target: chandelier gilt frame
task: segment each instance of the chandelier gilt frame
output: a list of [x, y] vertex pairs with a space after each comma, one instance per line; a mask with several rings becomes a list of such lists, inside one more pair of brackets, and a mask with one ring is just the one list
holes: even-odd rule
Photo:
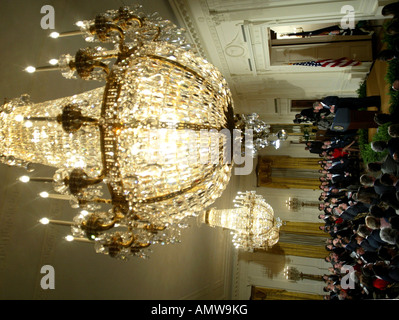
[[[146, 15], [139, 6], [123, 7], [97, 15], [94, 20], [78, 21], [79, 32], [52, 33], [51, 37], [82, 35], [87, 42], [99, 42], [104, 45], [79, 49], [75, 55], [64, 54], [50, 66], [25, 68], [27, 72], [59, 70], [66, 79], [78, 78], [105, 82], [105, 86], [70, 97], [34, 104], [26, 94], [6, 102], [0, 109], [0, 135], [3, 140], [0, 150], [0, 161], [10, 166], [25, 167], [30, 172], [34, 163], [56, 167], [54, 176], [40, 181], [51, 181], [60, 198], [70, 199], [73, 208], [85, 209], [70, 222], [61, 222], [50, 219], [42, 219], [42, 223], [52, 223], [72, 226], [74, 240], [93, 242], [97, 251], [122, 260], [131, 256], [148, 257], [148, 247], [154, 244], [165, 244], [179, 242], [180, 229], [184, 227], [184, 219], [198, 214], [217, 199], [226, 187], [231, 175], [232, 161], [225, 161], [225, 150], [233, 142], [219, 131], [226, 130], [233, 131], [235, 125], [232, 97], [225, 79], [214, 66], [193, 52], [185, 41], [182, 30], [156, 14]], [[198, 161], [205, 157], [214, 161]]]
[[[238, 153], [255, 152], [270, 144], [276, 146], [287, 138], [285, 131], [270, 135], [269, 125], [258, 119], [258, 115], [235, 115], [231, 93], [226, 81], [217, 68], [194, 52], [185, 40], [183, 30], [155, 14], [145, 14], [139, 5], [132, 7], [123, 7], [97, 15], [93, 20], [77, 21], [78, 31], [49, 34], [53, 38], [80, 35], [88, 42], [102, 45], [79, 49], [74, 56], [66, 54], [50, 61], [51, 66], [25, 68], [28, 73], [57, 70], [67, 79], [77, 78], [105, 82], [104, 86], [72, 96], [34, 104], [26, 94], [6, 102], [0, 107], [0, 162], [10, 166], [23, 167], [32, 172], [36, 163], [52, 167], [56, 170], [52, 177], [20, 177], [21, 182], [51, 183], [57, 194], [41, 193], [43, 197], [68, 200], [73, 208], [82, 210], [70, 221], [60, 221], [42, 217], [41, 222], [71, 227], [72, 234], [66, 239], [92, 243], [98, 253], [125, 260], [132, 256], [147, 258], [150, 245], [180, 243], [180, 231], [187, 226], [185, 219], [203, 214], [210, 225], [218, 225], [234, 230], [233, 244], [238, 248], [249, 250], [272, 247], [278, 241], [281, 219], [275, 218], [272, 207], [254, 192], [240, 193], [235, 200], [236, 209], [226, 210], [206, 209], [222, 194], [230, 179], [233, 163], [232, 153], [238, 144]], [[271, 144], [270, 136], [277, 138]]]

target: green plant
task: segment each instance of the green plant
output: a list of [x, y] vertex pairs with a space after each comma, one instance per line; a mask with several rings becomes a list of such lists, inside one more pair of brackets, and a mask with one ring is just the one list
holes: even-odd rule
[[[371, 149], [370, 142], [368, 138], [368, 129], [359, 129], [358, 134], [359, 138], [358, 142], [360, 151], [360, 156], [363, 160], [364, 163], [379, 161], [388, 153], [386, 152], [375, 152]], [[390, 85], [399, 78], [399, 56], [398, 58], [388, 61], [387, 72], [384, 79]], [[388, 134], [388, 128], [391, 123], [388, 123], [378, 127], [377, 132], [373, 137], [372, 141], [384, 140], [385, 141], [391, 138]], [[399, 36], [392, 36], [385, 33], [382, 40], [386, 45], [386, 49], [394, 49], [397, 44], [399, 45]], [[390, 107], [389, 112], [392, 113], [399, 104], [399, 92], [391, 89], [389, 90], [390, 100]], [[358, 97], [366, 97], [366, 81], [364, 81], [357, 91]], [[388, 23], [388, 22], [384, 24], [385, 29]]]
[[360, 85], [356, 92], [357, 92], [358, 97], [362, 98], [367, 96], [367, 83], [365, 79]]
[[[387, 155], [387, 151], [381, 152], [376, 152], [371, 149], [370, 143], [368, 140], [368, 129], [364, 129], [358, 131], [359, 137], [359, 144], [360, 154], [362, 158], [364, 163], [379, 161], [383, 159]], [[391, 138], [388, 133], [388, 128], [391, 123], [387, 123], [378, 127], [376, 134], [373, 136], [372, 141], [377, 141], [381, 140], [386, 141]]]
[[[397, 59], [393, 59], [388, 62], [387, 73], [385, 77], [385, 81], [390, 85], [396, 80], [399, 79], [399, 56]], [[386, 45], [387, 50], [395, 50], [395, 47], [399, 46], [399, 37], [396, 35], [389, 35], [385, 33], [382, 40]], [[399, 92], [391, 89], [389, 92], [390, 96], [390, 112], [393, 112], [397, 106], [399, 102]], [[389, 21], [384, 24], [384, 29], [388, 25]]]

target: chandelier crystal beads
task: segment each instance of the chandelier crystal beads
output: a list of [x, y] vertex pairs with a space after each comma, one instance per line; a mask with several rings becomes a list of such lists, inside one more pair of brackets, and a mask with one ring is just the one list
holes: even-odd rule
[[272, 146], [277, 150], [280, 146], [281, 142], [286, 140], [288, 136], [286, 130], [281, 130], [276, 133], [271, 133], [271, 125], [260, 119], [258, 113], [254, 113], [250, 114], [236, 114], [235, 116], [236, 128], [241, 130], [244, 133], [249, 130], [251, 130], [252, 136], [252, 141], [251, 145], [252, 149], [252, 156], [255, 157], [261, 149], [264, 149], [265, 147]]
[[252, 251], [255, 249], [266, 249], [271, 247], [279, 241], [279, 232], [282, 222], [280, 218], [274, 216], [274, 210], [265, 200], [262, 196], [257, 195], [255, 191], [248, 191], [246, 192], [239, 192], [234, 200], [234, 209], [218, 209], [212, 208], [203, 213], [201, 218], [203, 223], [207, 224], [214, 227], [220, 227], [230, 229], [233, 236], [232, 240], [235, 247], [247, 251]]
[[38, 103], [31, 102], [27, 94], [9, 101], [0, 107], [0, 159], [3, 163], [32, 170], [32, 164], [37, 163], [57, 168], [52, 180], [55, 191], [69, 199], [73, 207], [85, 210], [71, 221], [73, 236], [77, 239], [87, 238], [94, 243], [97, 252], [124, 259], [132, 255], [146, 257], [145, 249], [156, 243], [164, 244], [178, 242], [181, 228], [185, 227], [184, 218], [196, 215], [216, 200], [222, 193], [230, 179], [232, 163], [224, 160], [224, 149], [228, 142], [225, 135], [217, 134], [222, 129], [234, 130], [233, 101], [226, 81], [215, 67], [193, 52], [185, 41], [182, 30], [155, 14], [146, 16], [138, 5], [133, 8], [124, 7], [98, 15], [95, 19], [78, 22], [79, 31], [52, 35], [54, 37], [81, 34], [86, 41], [102, 45], [81, 49], [74, 55], [64, 54], [49, 67], [27, 68], [28, 72], [58, 69], [66, 79], [79, 78], [106, 82], [103, 87], [69, 97]]

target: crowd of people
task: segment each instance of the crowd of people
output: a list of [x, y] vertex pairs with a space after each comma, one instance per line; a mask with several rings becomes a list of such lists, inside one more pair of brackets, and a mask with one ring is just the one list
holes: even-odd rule
[[374, 111], [367, 110], [368, 107], [375, 107], [375, 109], [380, 110], [381, 101], [380, 96], [372, 96], [361, 98], [351, 98], [349, 97], [341, 98], [337, 96], [328, 96], [320, 101], [316, 101], [313, 105], [313, 107], [304, 109], [299, 113], [295, 115], [294, 123], [311, 123], [320, 130], [329, 130], [335, 132], [345, 132], [365, 128], [379, 127], [378, 126], [374, 119], [375, 115]]
[[[321, 212], [318, 217], [324, 224], [319, 228], [329, 234], [325, 247], [328, 252], [325, 261], [331, 264], [330, 273], [323, 276], [324, 283], [325, 299], [351, 300], [399, 298], [399, 105], [389, 114], [380, 113], [380, 97], [350, 98], [327, 97], [296, 117], [294, 122], [311, 122], [321, 130], [327, 130], [323, 140], [306, 142], [306, 149], [320, 156], [320, 187], [321, 191], [319, 208]], [[382, 161], [365, 163], [359, 156], [357, 129], [377, 127], [387, 123], [389, 139], [385, 141], [371, 141], [370, 146], [373, 151], [383, 153]], [[392, 23], [387, 27], [387, 33], [391, 35], [399, 34], [398, 22], [399, 12], [399, 2], [384, 6], [382, 14], [386, 16], [393, 15]], [[399, 57], [399, 47], [397, 42], [394, 49], [383, 51], [377, 59], [388, 61]], [[399, 91], [399, 79], [392, 84], [392, 90]], [[375, 106], [377, 111], [369, 111], [371, 106]]]
[[[330, 264], [329, 273], [323, 276], [324, 283], [325, 299], [332, 300], [399, 299], [399, 105], [393, 107], [390, 113], [381, 113], [381, 101], [379, 96], [360, 98], [342, 98], [335, 96], [330, 96], [314, 103], [312, 107], [303, 110], [295, 116], [294, 123], [310, 123], [317, 128], [318, 132], [324, 132], [315, 140], [306, 142], [305, 149], [312, 153], [319, 155], [320, 175], [319, 219], [323, 222], [319, 229], [328, 234], [325, 247], [327, 254], [324, 260]], [[382, 153], [379, 162], [365, 162], [360, 155], [358, 139], [358, 129], [377, 128], [384, 124], [389, 124], [387, 141], [371, 141], [370, 146], [374, 152]], [[377, 60], [388, 61], [399, 58], [399, 1], [384, 6], [381, 15], [392, 18], [384, 30], [387, 34], [394, 37], [392, 47], [379, 53]], [[392, 84], [392, 91], [399, 91], [399, 77]]]
[[325, 130], [321, 139], [306, 142], [305, 149], [320, 156], [320, 187], [319, 208], [321, 212], [318, 217], [324, 223], [320, 229], [329, 234], [325, 248], [328, 252], [325, 261], [331, 263], [330, 274], [324, 275], [325, 287], [325, 299], [368, 299], [395, 298], [399, 296], [399, 147], [398, 123], [393, 116], [373, 111], [373, 121], [377, 127], [381, 123], [391, 122], [388, 131], [391, 138], [387, 141], [374, 141], [369, 144], [375, 152], [384, 152], [383, 160], [365, 164], [359, 155], [358, 130], [347, 126], [344, 130], [332, 130], [337, 110], [341, 108], [348, 108], [352, 102], [352, 108], [357, 109], [360, 105], [375, 106], [379, 110], [380, 105], [377, 96], [366, 99], [341, 99], [341, 104], [333, 97], [314, 104], [312, 114], [308, 110], [295, 118], [294, 123], [300, 119], [311, 122], [315, 125], [323, 119], [319, 114], [327, 114], [332, 122]]

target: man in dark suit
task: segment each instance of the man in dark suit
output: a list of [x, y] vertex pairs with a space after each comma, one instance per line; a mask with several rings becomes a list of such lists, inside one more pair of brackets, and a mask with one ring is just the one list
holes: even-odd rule
[[343, 187], [348, 186], [357, 182], [357, 179], [353, 178], [350, 173], [343, 173], [345, 172], [337, 173], [332, 173], [330, 172], [326, 174], [326, 178], [334, 185], [339, 185]]
[[312, 107], [310, 108], [308, 108], [301, 110], [300, 115], [306, 120], [314, 122], [319, 120], [319, 115], [315, 113]]
[[374, 263], [380, 260], [379, 256], [378, 256], [377, 252], [371, 251], [367, 251], [362, 247], [360, 247], [356, 249], [356, 252], [357, 254], [364, 264], [369, 263]]
[[355, 166], [351, 158], [345, 157], [339, 157], [341, 158], [337, 158], [330, 162], [326, 162], [328, 163], [324, 166], [324, 169], [328, 170], [333, 169], [339, 171], [337, 170], [341, 170], [341, 172], [349, 172], [353, 170]]
[[386, 150], [387, 150], [389, 155], [396, 161], [399, 162], [399, 138], [392, 138], [387, 141], [382, 140], [372, 141], [370, 144], [372, 150], [376, 152], [382, 152]]
[[320, 154], [323, 150], [322, 147], [324, 143], [321, 141], [307, 141], [305, 145], [305, 150], [309, 150], [310, 153]]
[[369, 162], [367, 165], [367, 171], [379, 174], [378, 173], [384, 174], [385, 173], [396, 175], [399, 175], [399, 163], [393, 159], [393, 157], [389, 154], [387, 154], [381, 161], [377, 162]]
[[359, 217], [359, 215], [368, 214], [368, 212], [369, 208], [364, 204], [360, 202], [359, 202], [348, 207], [344, 206], [337, 211], [343, 211], [338, 215], [345, 220], [350, 220], [348, 221], [354, 220], [354, 219]]
[[381, 100], [380, 96], [372, 96], [361, 98], [353, 98], [349, 97], [341, 98], [337, 96], [328, 96], [320, 101], [316, 101], [313, 107], [315, 112], [324, 113], [324, 115], [328, 115], [331, 113], [336, 113], [337, 109], [346, 108], [352, 110], [357, 110], [361, 108], [373, 107], [374, 106], [380, 109], [381, 104]]

